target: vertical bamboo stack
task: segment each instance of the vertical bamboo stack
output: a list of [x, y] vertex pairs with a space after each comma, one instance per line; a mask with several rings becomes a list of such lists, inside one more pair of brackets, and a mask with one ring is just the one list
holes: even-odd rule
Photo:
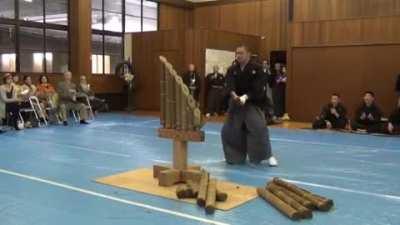
[[165, 128], [166, 126], [166, 67], [164, 63], [161, 64], [160, 84], [160, 123], [161, 127]]
[[204, 124], [202, 117], [202, 114], [195, 100], [184, 83], [181, 77], [177, 73], [169, 62], [164, 57], [160, 56], [160, 60], [162, 63], [162, 73], [160, 79], [160, 89], [161, 127], [168, 129], [175, 129], [181, 131], [199, 131]]

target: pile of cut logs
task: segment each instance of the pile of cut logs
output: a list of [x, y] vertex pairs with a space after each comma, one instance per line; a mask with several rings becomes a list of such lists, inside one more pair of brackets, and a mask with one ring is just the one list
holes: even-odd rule
[[202, 169], [201, 173], [201, 177], [200, 182], [195, 182], [190, 180], [183, 184], [179, 184], [176, 189], [176, 194], [179, 199], [197, 198], [197, 205], [201, 207], [205, 208], [205, 212], [208, 214], [214, 214], [216, 207], [216, 202], [225, 202], [229, 196], [227, 194], [217, 190], [217, 179], [211, 178], [209, 173]]
[[266, 187], [257, 188], [258, 195], [280, 211], [289, 218], [293, 220], [307, 219], [312, 218], [312, 211], [317, 210], [325, 212], [330, 210], [333, 207], [334, 203], [332, 200], [315, 194], [283, 180], [278, 178], [274, 178], [273, 180], [267, 183]]

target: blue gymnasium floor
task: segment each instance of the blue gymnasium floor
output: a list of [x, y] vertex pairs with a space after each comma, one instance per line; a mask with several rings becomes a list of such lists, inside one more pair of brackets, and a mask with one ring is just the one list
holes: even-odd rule
[[254, 186], [261, 186], [270, 178], [277, 176], [291, 180], [317, 193], [333, 198], [337, 207], [329, 213], [315, 213], [313, 219], [293, 223], [259, 198], [229, 212], [218, 211], [212, 216], [206, 216], [203, 210], [193, 205], [115, 188], [94, 183], [92, 179], [163, 162], [170, 162], [170, 141], [156, 138], [157, 118], [112, 114], [102, 114], [91, 125], [84, 127], [76, 125], [67, 127], [55, 126], [43, 129], [33, 129], [20, 132], [10, 132], [0, 135], [0, 225], [121, 225], [144, 224], [152, 225], [203, 224], [284, 225], [288, 224], [343, 225], [400, 225], [400, 139], [392, 137], [375, 137], [371, 136], [301, 130], [271, 129], [271, 135], [274, 152], [281, 164], [278, 168], [239, 166], [228, 166], [224, 164], [219, 135], [221, 124], [206, 124], [206, 143], [198, 144], [191, 144], [190, 158], [207, 169], [216, 177]]

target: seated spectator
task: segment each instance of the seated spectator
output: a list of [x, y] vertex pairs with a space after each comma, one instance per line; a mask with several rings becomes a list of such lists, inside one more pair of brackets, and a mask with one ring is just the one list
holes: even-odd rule
[[50, 122], [57, 122], [57, 116], [58, 116], [56, 111], [57, 107], [57, 104], [58, 96], [53, 86], [49, 82], [48, 84], [48, 80], [47, 76], [43, 75], [39, 77], [39, 83], [37, 86], [37, 96], [39, 99], [44, 109], [44, 111], [48, 113], [47, 118]]
[[346, 115], [347, 113], [346, 109], [341, 102], [341, 100], [339, 94], [334, 93], [331, 97], [330, 103], [326, 105], [323, 107], [320, 115], [316, 117], [316, 119], [313, 124], [313, 129], [345, 129], [345, 128], [347, 124], [347, 119]]
[[39, 99], [43, 102], [46, 108], [48, 107], [55, 108], [56, 108], [57, 102], [57, 94], [52, 84], [48, 83], [48, 79], [47, 76], [43, 75], [42, 75], [39, 80], [39, 83], [37, 87], [37, 95]]
[[[36, 96], [37, 89], [35, 85], [32, 84], [32, 81], [31, 76], [27, 75], [23, 77], [23, 85], [21, 85], [20, 90], [20, 95], [19, 97], [22, 102], [21, 105], [22, 108], [31, 108], [31, 106], [29, 102], [29, 98], [32, 96]], [[31, 113], [22, 113], [22, 115], [25, 121], [25, 127], [28, 128], [32, 127], [32, 122], [36, 122], [33, 117]], [[37, 112], [40, 119], [42, 120], [47, 116], [44, 113], [40, 111], [38, 107], [35, 107], [36, 112]]]
[[37, 89], [36, 87], [32, 82], [31, 76], [27, 75], [23, 78], [24, 83], [21, 87], [21, 94], [22, 100], [29, 100], [27, 99], [31, 96], [36, 96]]
[[22, 85], [20, 83], [20, 79], [19, 75], [15, 74], [13, 74], [12, 77], [12, 82], [17, 95], [17, 98], [23, 98], [22, 93], [21, 95], [22, 89]]
[[87, 111], [84, 104], [81, 103], [77, 101], [77, 86], [70, 80], [72, 80], [72, 76], [71, 72], [65, 72], [64, 75], [64, 81], [60, 82], [58, 85], [58, 89], [57, 89], [59, 97], [59, 108], [61, 116], [64, 126], [68, 125], [67, 119], [69, 118], [67, 116], [69, 111], [72, 110], [79, 112], [80, 120], [81, 118], [80, 123], [83, 124], [88, 124], [87, 119], [88, 118]]
[[[101, 111], [108, 111], [108, 106], [105, 101], [106, 100], [95, 97], [95, 93], [91, 90], [91, 87], [87, 80], [86, 76], [81, 76], [80, 79], [80, 83], [78, 87], [78, 99], [80, 94], [81, 95], [85, 97], [88, 97], [91, 105], [94, 112]], [[86, 101], [83, 102], [86, 103]]]
[[389, 119], [388, 123], [386, 127], [387, 131], [387, 133], [392, 134], [400, 135], [400, 96], [398, 99], [397, 106], [393, 113], [391, 115]]
[[378, 133], [382, 131], [382, 124], [381, 120], [383, 115], [382, 112], [375, 102], [375, 95], [373, 92], [369, 91], [365, 92], [362, 105], [356, 111], [354, 120], [352, 122], [351, 126], [353, 130], [358, 131], [365, 131], [369, 133]]
[[4, 84], [0, 86], [0, 117], [3, 121], [3, 124], [6, 124], [12, 126], [17, 130], [21, 129], [18, 125], [19, 118], [18, 113], [19, 115], [20, 106], [20, 101], [17, 96], [17, 91], [14, 84], [13, 83], [13, 78], [11, 74], [7, 73], [8, 74], [5, 74], [3, 78], [3, 82]]

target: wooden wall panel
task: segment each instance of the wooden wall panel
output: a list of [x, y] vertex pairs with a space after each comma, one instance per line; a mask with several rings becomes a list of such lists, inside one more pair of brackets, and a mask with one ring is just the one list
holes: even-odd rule
[[163, 31], [132, 34], [132, 47], [134, 67], [136, 71], [136, 81], [135, 104], [136, 108], [142, 110], [159, 110], [159, 77], [160, 73], [159, 68], [160, 63], [158, 57], [161, 55], [165, 55], [173, 63], [179, 73], [182, 71], [184, 56], [184, 49], [182, 45], [184, 42], [184, 30], [167, 30]]
[[400, 16], [394, 17], [382, 17], [361, 19], [341, 20], [326, 21], [302, 22], [293, 23], [293, 33], [291, 46], [295, 47], [323, 45], [336, 45], [369, 44], [392, 43], [400, 43]]
[[400, 55], [400, 21], [399, 0], [294, 0], [294, 21], [290, 25], [290, 41], [288, 51], [289, 63], [288, 101], [287, 106], [292, 118], [302, 121], [311, 121], [318, 112], [322, 104], [326, 103], [331, 92], [340, 92], [351, 114], [360, 102], [362, 93], [367, 90], [371, 90], [377, 93], [379, 103], [388, 115], [395, 103], [394, 83], [396, 75], [400, 70], [400, 64], [395, 60], [395, 56]]
[[398, 0], [294, 0], [295, 11], [294, 16], [294, 22], [311, 21], [330, 20], [353, 19], [373, 17], [392, 16], [400, 15], [399, 5], [400, 1]]
[[312, 121], [315, 116], [319, 113], [320, 107], [328, 101], [331, 93], [336, 92], [340, 93], [351, 115], [353, 115], [354, 111], [361, 101], [361, 96], [364, 91], [371, 90], [375, 92], [377, 96], [377, 100], [387, 116], [392, 111], [396, 102], [396, 95], [394, 91], [394, 87], [396, 76], [400, 70], [400, 64], [391, 56], [396, 55], [400, 55], [400, 45], [377, 45], [375, 46], [343, 46], [331, 47], [297, 48], [293, 49], [292, 54], [293, 59], [292, 70], [296, 72], [289, 79], [290, 83], [291, 93], [288, 100], [288, 109], [292, 118], [298, 121]]
[[175, 7], [170, 5], [164, 4], [160, 5], [160, 30], [188, 28], [216, 30], [226, 31], [249, 35], [256, 35], [263, 37], [260, 41], [260, 55], [263, 57], [268, 57], [271, 50], [286, 50], [288, 41], [288, 33], [287, 29], [288, 21], [288, 0], [253, 0], [251, 1], [223, 1], [210, 4], [200, 4], [192, 9]]
[[[256, 54], [259, 47], [259, 37], [228, 32], [199, 29], [191, 29], [189, 30], [166, 30], [162, 31], [132, 34], [133, 58], [134, 68], [136, 68], [137, 82], [137, 87], [135, 99], [136, 107], [141, 110], [159, 110], [159, 76], [160, 72], [159, 68], [160, 64], [158, 58], [159, 55], [164, 55], [173, 65], [179, 74], [186, 72], [186, 65], [193, 62], [197, 67], [197, 69], [202, 78], [204, 88], [205, 58], [205, 54], [206, 48], [210, 48], [224, 50], [229, 50], [233, 51], [238, 44], [247, 44]], [[201, 108], [204, 106], [204, 92], [202, 92], [200, 99]]]
[[166, 4], [160, 4], [159, 15], [159, 28], [160, 30], [181, 29], [191, 28], [193, 25], [193, 11], [190, 9], [177, 7]]
[[260, 41], [260, 52], [262, 57], [268, 57], [271, 50], [285, 50], [287, 46], [287, 37], [288, 0], [256, 0], [252, 1], [242, 1], [234, 2], [224, 1], [219, 4], [207, 4], [203, 6], [195, 7], [194, 12], [194, 28], [203, 28], [234, 32], [244, 34], [257, 35], [263, 37]]
[[194, 28], [197, 29], [213, 29], [218, 30], [220, 27], [220, 19], [221, 21], [220, 14], [220, 6], [216, 5], [210, 5], [212, 6], [203, 7], [199, 7], [194, 9], [193, 14]]
[[256, 35], [260, 34], [261, 12], [261, 1], [252, 1], [248, 2], [244, 2], [233, 4], [224, 4], [220, 6], [220, 30], [232, 31], [245, 34], [251, 34]]

